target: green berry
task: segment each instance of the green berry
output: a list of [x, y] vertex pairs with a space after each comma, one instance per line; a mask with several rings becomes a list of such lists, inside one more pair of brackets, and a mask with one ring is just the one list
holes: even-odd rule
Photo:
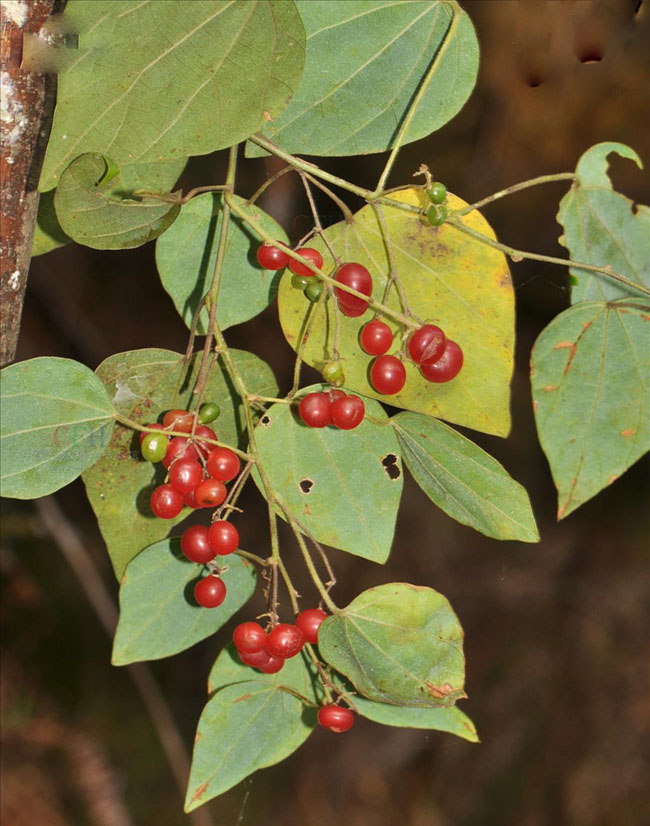
[[199, 422], [202, 424], [207, 424], [216, 420], [220, 414], [220, 406], [214, 402], [207, 402], [202, 404], [199, 410]]
[[344, 383], [345, 379], [342, 365], [340, 361], [330, 361], [325, 364], [322, 370], [322, 374], [324, 381], [335, 386], [339, 386]]
[[429, 187], [427, 191], [428, 196], [431, 202], [438, 205], [442, 204], [445, 202], [447, 195], [447, 190], [444, 184], [440, 182], [433, 182]]
[[437, 227], [444, 223], [447, 217], [447, 208], [443, 205], [437, 205], [433, 204], [427, 211], [427, 221], [433, 226]]
[[291, 281], [292, 287], [296, 289], [303, 290], [309, 285], [312, 280], [312, 277], [293, 274]]
[[162, 433], [154, 432], [145, 436], [141, 444], [141, 453], [144, 459], [154, 463], [162, 461], [166, 454], [169, 443], [168, 437]]
[[318, 301], [323, 291], [324, 287], [322, 282], [309, 278], [310, 284], [309, 282], [304, 291], [305, 295], [310, 301], [314, 303]]

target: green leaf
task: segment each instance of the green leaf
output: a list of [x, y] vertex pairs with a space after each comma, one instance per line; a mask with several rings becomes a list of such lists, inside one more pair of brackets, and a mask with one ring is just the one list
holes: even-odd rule
[[[422, 138], [444, 125], [463, 107], [475, 84], [478, 68], [479, 49], [473, 26], [467, 14], [459, 9], [458, 26], [442, 47], [449, 30], [453, 12], [452, 4], [436, 0], [379, 3], [374, 0], [358, 0], [344, 3], [325, 0], [297, 0], [307, 36], [305, 71], [292, 102], [280, 117], [265, 124], [262, 133], [290, 153], [345, 156], [384, 151], [392, 147], [407, 110], [439, 51], [444, 50], [406, 135], [405, 144]], [[250, 155], [262, 154], [257, 147], [249, 145]]]
[[[407, 381], [401, 393], [388, 397], [375, 393], [368, 381], [369, 356], [361, 349], [358, 338], [360, 328], [370, 320], [370, 312], [358, 318], [340, 317], [340, 352], [345, 355], [346, 388], [394, 405], [500, 436], [506, 436], [510, 428], [510, 383], [513, 367], [514, 329], [514, 293], [505, 255], [447, 224], [434, 228], [415, 214], [385, 206], [383, 210], [399, 276], [412, 311], [421, 318], [437, 324], [463, 348], [465, 363], [458, 377], [445, 384], [433, 384], [422, 377], [414, 363], [406, 362]], [[381, 301], [391, 265], [380, 222], [372, 206], [368, 205], [355, 214], [353, 223], [342, 222], [327, 229], [325, 235], [342, 260], [360, 262], [372, 272], [374, 300]], [[330, 300], [318, 309], [302, 354], [306, 361], [320, 370], [333, 348], [336, 303]], [[279, 286], [279, 315], [285, 336], [294, 350], [298, 348], [309, 303], [301, 292], [291, 287], [291, 275], [285, 273]], [[412, 189], [391, 194], [394, 199], [424, 208], [429, 201], [424, 191]], [[494, 239], [494, 232], [479, 212], [473, 211], [461, 219], [468, 226]], [[315, 240], [309, 244], [323, 252], [325, 273], [335, 266], [324, 242]], [[392, 351], [399, 352], [401, 327], [387, 317], [383, 318], [397, 335]], [[394, 310], [403, 311], [394, 289], [386, 302]], [[465, 207], [465, 202], [450, 194], [448, 200], [450, 210]]]
[[222, 561], [228, 568], [222, 576], [227, 588], [226, 600], [215, 609], [200, 608], [193, 600], [193, 587], [202, 572], [201, 567], [188, 561], [183, 555], [177, 539], [166, 539], [147, 548], [130, 561], [122, 578], [120, 590], [120, 613], [114, 641], [112, 660], [113, 665], [123, 665], [137, 661], [158, 659], [183, 651], [216, 632], [251, 596], [255, 587], [256, 576], [252, 565], [235, 554]]
[[[156, 243], [156, 263], [163, 286], [173, 301], [189, 329], [199, 302], [210, 286], [215, 266], [221, 223], [223, 196], [216, 193], [207, 193], [193, 199], [183, 206], [176, 222]], [[266, 308], [277, 292], [278, 273], [262, 269], [257, 262], [256, 253], [260, 239], [235, 215], [230, 224], [219, 296], [218, 319], [222, 329], [248, 320]], [[285, 243], [289, 243], [284, 231], [271, 217], [254, 205], [246, 209], [262, 229]], [[208, 313], [204, 308], [196, 332], [202, 336], [207, 333]], [[243, 207], [247, 202], [233, 195], [234, 200]]]
[[359, 692], [368, 699], [396, 705], [420, 707], [448, 707], [466, 695], [463, 690], [464, 678], [463, 631], [446, 598], [431, 588], [414, 586], [406, 583], [390, 583], [364, 591], [339, 613], [324, 620], [319, 631], [319, 649], [324, 659], [335, 669], [348, 677]]
[[[557, 218], [564, 228], [564, 234], [559, 241], [568, 248], [571, 259], [599, 266], [609, 266], [617, 273], [650, 288], [650, 207], [643, 205], [635, 206], [632, 201], [614, 190], [607, 173], [607, 157], [613, 153], [632, 160], [642, 169], [642, 162], [635, 152], [623, 144], [612, 142], [596, 144], [583, 154], [576, 168], [577, 179], [561, 202]], [[627, 296], [640, 296], [638, 291], [604, 275], [571, 267], [572, 282], [571, 297], [572, 303], [590, 299], [611, 300]]]
[[[161, 520], [154, 517], [149, 508], [150, 493], [165, 477], [162, 469], [140, 459], [138, 436], [131, 429], [117, 424], [107, 451], [96, 465], [83, 476], [88, 496], [97, 517], [117, 578], [121, 577], [127, 563], [143, 548], [164, 538], [172, 527], [188, 515], [186, 509], [174, 520]], [[200, 357], [194, 359], [188, 372], [184, 372], [182, 355], [167, 350], [145, 349], [113, 355], [99, 365], [96, 372], [110, 395], [119, 414], [140, 424], [154, 423], [163, 411], [189, 405], [193, 400], [192, 390], [198, 374]], [[242, 447], [245, 432], [243, 411], [223, 368], [218, 364], [209, 375], [205, 398], [218, 403], [222, 411], [214, 429], [221, 440]], [[275, 395], [277, 388], [272, 372], [266, 363], [246, 351], [230, 351], [249, 388], [260, 395]]]
[[650, 448], [650, 420], [648, 414], [650, 362], [649, 330], [650, 306], [639, 300], [628, 299], [614, 302], [591, 301], [578, 303], [556, 317], [537, 338], [532, 355], [531, 377], [536, 423], [540, 442], [549, 462], [558, 493], [558, 519], [563, 518], [615, 480]]
[[[304, 426], [294, 406], [279, 404], [271, 406], [256, 429], [256, 440], [259, 454], [273, 489], [284, 501], [293, 515], [318, 541], [381, 564], [387, 559], [390, 552], [402, 488], [402, 476], [399, 464], [399, 445], [392, 428], [369, 420], [368, 415], [381, 422], [388, 420], [386, 414], [378, 403], [366, 399], [366, 419], [353, 430], [346, 431], [330, 427], [317, 429]], [[323, 389], [325, 385], [315, 385], [304, 390], [310, 392]], [[259, 478], [255, 475], [259, 487], [264, 492]]]
[[64, 169], [78, 154], [98, 151], [111, 157], [119, 166], [132, 162], [153, 161], [204, 154], [238, 143], [257, 130], [266, 117], [278, 118], [297, 86], [304, 65], [304, 30], [293, 0], [277, 3], [270, 0], [199, 0], [161, 3], [150, 0], [68, 0], [63, 20], [78, 34], [79, 52], [70, 52], [58, 76], [57, 104], [40, 184], [42, 192], [55, 187]]
[[[316, 710], [281, 687], [286, 686], [311, 699], [313, 695], [311, 674], [301, 654], [287, 661], [282, 670], [274, 675], [264, 675], [234, 661], [234, 649], [230, 646], [221, 653], [211, 673], [209, 685], [217, 690], [205, 706], [198, 725], [185, 807], [188, 812], [232, 787], [256, 770], [278, 763], [292, 753], [307, 739], [316, 722]], [[229, 680], [233, 673], [238, 677], [230, 684], [224, 684], [223, 679]]]
[[390, 421], [396, 431], [403, 454], [403, 460], [417, 482], [431, 500], [454, 519], [491, 537], [529, 542], [540, 541], [527, 491], [508, 474], [501, 464], [471, 441], [441, 421], [413, 413], [401, 413]]
[[95, 463], [104, 451], [111, 437], [114, 424], [111, 401], [100, 381], [89, 368], [70, 359], [42, 357], [11, 365], [0, 372], [0, 398], [2, 409], [0, 432], [2, 459], [0, 482], [2, 496], [23, 499], [36, 498], [53, 492], [71, 482], [84, 470]]
[[44, 254], [67, 244], [72, 240], [65, 233], [61, 227], [54, 208], [54, 190], [40, 194], [32, 248], [32, 257]]
[[152, 240], [165, 231], [174, 221], [180, 210], [179, 204], [166, 202], [156, 198], [144, 196], [140, 197], [121, 191], [124, 184], [120, 178], [113, 176], [102, 186], [102, 180], [110, 166], [110, 161], [100, 154], [88, 153], [77, 158], [64, 170], [54, 196], [54, 204], [58, 221], [64, 233], [77, 242], [96, 249], [131, 249]]

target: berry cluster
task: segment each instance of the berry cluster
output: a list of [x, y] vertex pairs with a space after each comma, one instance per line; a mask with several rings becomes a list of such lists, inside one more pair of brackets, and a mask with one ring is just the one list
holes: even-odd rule
[[[164, 415], [162, 424], [148, 424], [148, 428], [156, 431], [140, 434], [142, 457], [152, 462], [161, 462], [168, 471], [167, 481], [153, 490], [150, 502], [152, 511], [158, 518], [169, 519], [175, 518], [185, 505], [194, 509], [220, 506], [225, 501], [227, 494], [225, 483], [234, 479], [240, 473], [240, 459], [230, 448], [210, 445], [205, 439], [217, 441], [216, 433], [205, 423], [214, 421], [219, 416], [219, 407], [214, 403], [205, 403], [197, 413], [184, 410], [170, 410]], [[239, 543], [239, 535], [236, 527], [228, 521], [215, 518], [210, 526], [194, 525], [186, 529], [181, 538], [181, 550], [190, 561], [204, 565], [219, 557], [235, 552]], [[209, 575], [196, 583], [194, 594], [197, 604], [207, 608], [215, 608], [225, 600], [226, 587], [222, 579], [212, 570]], [[170, 438], [167, 431], [182, 432], [189, 435]]]
[[365, 412], [365, 405], [361, 398], [354, 395], [350, 395], [339, 389], [333, 389], [328, 392], [315, 392], [305, 395], [301, 400], [298, 407], [299, 416], [308, 427], [321, 428], [331, 425], [342, 430], [349, 430], [358, 426], [364, 418]]

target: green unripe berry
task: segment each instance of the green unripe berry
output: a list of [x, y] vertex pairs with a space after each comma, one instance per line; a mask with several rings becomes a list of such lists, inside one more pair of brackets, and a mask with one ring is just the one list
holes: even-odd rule
[[312, 277], [304, 276], [296, 274], [293, 274], [291, 281], [292, 287], [296, 289], [303, 290], [309, 285], [312, 280]]
[[340, 361], [330, 361], [325, 364], [322, 370], [323, 379], [328, 383], [335, 386], [341, 386], [345, 380], [343, 368]]
[[323, 291], [324, 287], [321, 281], [310, 278], [309, 282], [304, 291], [305, 296], [312, 302], [314, 303], [318, 301]]
[[437, 205], [433, 204], [428, 210], [426, 216], [430, 225], [437, 227], [444, 223], [447, 217], [447, 208], [443, 205]]
[[201, 424], [207, 424], [216, 420], [220, 414], [220, 406], [214, 402], [206, 402], [200, 406], [198, 418]]
[[445, 202], [447, 195], [447, 189], [445, 185], [440, 182], [433, 182], [427, 190], [428, 197], [433, 204], [441, 205]]
[[154, 463], [162, 461], [166, 454], [169, 443], [169, 439], [165, 434], [157, 432], [153, 432], [146, 435], [142, 441], [141, 446], [141, 451], [142, 457], [146, 460]]

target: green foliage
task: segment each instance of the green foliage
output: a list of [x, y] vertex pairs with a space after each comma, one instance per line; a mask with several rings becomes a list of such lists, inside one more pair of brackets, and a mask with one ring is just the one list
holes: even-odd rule
[[[395, 463], [399, 462], [399, 445], [392, 429], [382, 424], [388, 417], [377, 402], [367, 401], [367, 413], [378, 422], [365, 419], [355, 430], [345, 431], [330, 427], [319, 429], [309, 428], [302, 423], [295, 408], [286, 404], [277, 404], [270, 407], [256, 429], [257, 448], [272, 487], [284, 501], [299, 523], [320, 542], [376, 562], [385, 562], [390, 552], [402, 487], [402, 476], [393, 479], [382, 462], [387, 459]], [[315, 385], [304, 389], [308, 392], [322, 389], [324, 385]], [[263, 489], [256, 474], [258, 485]]]
[[40, 183], [42, 192], [55, 187], [68, 164], [81, 153], [98, 152], [111, 156], [119, 166], [133, 162], [148, 162], [204, 154], [242, 141], [259, 128], [266, 115], [275, 119], [285, 107], [301, 76], [304, 60], [304, 30], [293, 0], [277, 3], [270, 0], [199, 0], [163, 3], [146, 0], [69, 0], [63, 19], [78, 34], [79, 52], [71, 52], [58, 76], [57, 106]]
[[251, 564], [236, 555], [230, 555], [224, 562], [228, 569], [223, 575], [227, 590], [226, 599], [218, 608], [204, 610], [194, 602], [192, 595], [193, 586], [201, 574], [202, 567], [187, 560], [182, 553], [179, 540], [163, 540], [143, 550], [129, 563], [122, 578], [120, 590], [120, 615], [113, 646], [112, 661], [114, 665], [124, 665], [135, 661], [159, 659], [183, 651], [216, 632], [251, 596], [255, 588], [256, 576]]
[[372, 700], [396, 705], [418, 707], [448, 707], [464, 696], [464, 673], [463, 633], [459, 622], [445, 597], [430, 588], [401, 583], [389, 583], [364, 591], [339, 613], [326, 619], [319, 630], [319, 647], [324, 660], [348, 678], [362, 695]]
[[[161, 467], [154, 470], [150, 464], [141, 460], [137, 449], [138, 439], [131, 429], [118, 423], [104, 455], [83, 477], [89, 499], [97, 517], [117, 578], [121, 577], [128, 562], [143, 548], [164, 538], [172, 526], [187, 516], [189, 510], [183, 510], [175, 520], [156, 520], [149, 509], [149, 497], [155, 485], [162, 483], [164, 476]], [[142, 425], [156, 421], [162, 412], [190, 403], [200, 364], [200, 358], [193, 357], [189, 371], [185, 368], [180, 354], [165, 350], [145, 349], [113, 355], [97, 367], [97, 375], [108, 392], [119, 414]], [[209, 377], [205, 396], [218, 402], [222, 410], [216, 431], [221, 440], [229, 444], [244, 444], [244, 417], [240, 402], [225, 374], [223, 366], [219, 364]], [[261, 394], [272, 394], [278, 390], [269, 366], [249, 352], [232, 350], [232, 357], [251, 387]]]
[[[193, 199], [183, 206], [176, 222], [156, 243], [156, 262], [161, 281], [187, 326], [191, 327], [192, 321], [200, 300], [207, 291], [213, 277], [222, 220], [223, 196], [209, 192]], [[255, 256], [260, 242], [250, 228], [235, 217], [230, 224], [228, 235], [217, 316], [222, 329], [248, 320], [263, 310], [275, 296], [277, 289], [276, 273], [261, 269]], [[259, 226], [278, 240], [288, 244], [288, 239], [283, 229], [269, 216], [259, 208], [252, 206], [247, 208], [254, 220], [259, 221]], [[203, 309], [196, 332], [201, 335], [207, 333], [208, 311]], [[234, 201], [244, 207], [245, 200], [235, 197]]]
[[420, 486], [433, 502], [453, 518], [489, 536], [502, 540], [511, 539], [528, 542], [538, 542], [539, 536], [527, 492], [496, 460], [468, 439], [442, 422], [422, 415], [404, 412], [392, 418], [391, 422], [397, 433], [405, 464]]
[[558, 519], [566, 516], [620, 476], [650, 447], [650, 422], [648, 414], [650, 363], [649, 330], [650, 306], [640, 300], [627, 299], [613, 302], [596, 301], [580, 302], [556, 317], [539, 336], [533, 349], [531, 375], [536, 423], [540, 441], [549, 462], [558, 493]]
[[[478, 45], [472, 23], [466, 13], [457, 8], [458, 24], [450, 30], [454, 7], [443, 0], [420, 0], [396, 3], [378, 3], [374, 0], [358, 0], [354, 3], [323, 0], [298, 0], [297, 5], [302, 17], [307, 37], [305, 70], [292, 102], [281, 116], [266, 123], [261, 132], [289, 152], [312, 155], [356, 155], [382, 151], [392, 147], [407, 110], [433, 62], [438, 60], [423, 97], [405, 137], [406, 143], [419, 139], [441, 127], [459, 111], [474, 87], [478, 69]], [[249, 145], [248, 150], [252, 156], [261, 154], [257, 147]]]
[[32, 250], [32, 257], [44, 254], [69, 243], [71, 239], [67, 236], [61, 227], [54, 208], [54, 199], [55, 189], [40, 194], [37, 217], [34, 229], [34, 236]]
[[[632, 160], [641, 168], [641, 160], [633, 150], [620, 143], [608, 142], [595, 145], [583, 154], [576, 168], [576, 181], [560, 203], [558, 221], [564, 226], [564, 235], [560, 240], [568, 249], [573, 259], [599, 266], [610, 266], [615, 272], [650, 288], [650, 207], [643, 205], [635, 206], [632, 201], [614, 190], [607, 173], [607, 157], [613, 153]], [[639, 297], [638, 291], [604, 275], [574, 268], [570, 270], [576, 281], [571, 291], [572, 303], [590, 299], [611, 300], [628, 296]]]
[[1, 496], [30, 499], [52, 493], [77, 478], [81, 472], [95, 463], [110, 440], [114, 425], [112, 404], [102, 384], [89, 368], [69, 359], [46, 357], [36, 358], [9, 366], [0, 372], [0, 398], [2, 409], [0, 436], [2, 448]]
[[[514, 294], [505, 255], [447, 225], [433, 229], [420, 216], [392, 207], [382, 207], [399, 276], [411, 310], [422, 319], [431, 320], [464, 349], [465, 361], [461, 375], [447, 384], [434, 385], [423, 378], [414, 364], [406, 362], [407, 378], [404, 390], [388, 399], [372, 390], [368, 378], [369, 356], [361, 349], [358, 339], [360, 327], [369, 320], [369, 312], [358, 318], [340, 318], [340, 350], [343, 354], [347, 388], [390, 404], [505, 437], [510, 430], [510, 382], [513, 366], [514, 328]], [[373, 278], [373, 297], [380, 302], [390, 270], [390, 257], [377, 213], [369, 204], [356, 213], [353, 224], [342, 222], [329, 227], [324, 234], [342, 260], [359, 262], [368, 268]], [[317, 310], [301, 357], [319, 370], [328, 359], [335, 329], [333, 300]], [[285, 273], [279, 288], [279, 318], [289, 344], [298, 349], [308, 306], [301, 294], [290, 286], [290, 275]], [[401, 202], [426, 208], [429, 202], [424, 190], [406, 190], [391, 196]], [[493, 232], [481, 214], [475, 211], [462, 218], [466, 225], [493, 238]], [[326, 274], [333, 268], [332, 258], [323, 242], [317, 239], [309, 244], [322, 251]], [[392, 350], [400, 350], [399, 326], [386, 316], [382, 319], [397, 333]], [[403, 311], [394, 289], [385, 303], [394, 310]], [[467, 204], [449, 194], [450, 208], [459, 209]]]

